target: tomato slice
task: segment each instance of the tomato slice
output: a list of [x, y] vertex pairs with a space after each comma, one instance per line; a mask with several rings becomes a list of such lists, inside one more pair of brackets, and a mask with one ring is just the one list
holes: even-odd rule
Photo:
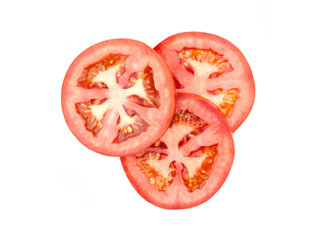
[[79, 141], [90, 149], [99, 153], [112, 156], [122, 156], [135, 153], [149, 146], [164, 134], [172, 119], [175, 108], [175, 89], [171, 74], [167, 66], [158, 54], [152, 49], [143, 43], [134, 40], [124, 39], [116, 39], [99, 43], [85, 50], [73, 61], [66, 74], [62, 88], [62, 107], [65, 119], [71, 131]]
[[122, 157], [121, 160], [124, 170], [129, 180], [138, 193], [147, 201], [159, 207], [169, 209], [178, 209], [194, 207], [206, 201], [215, 194], [222, 185], [227, 177], [231, 168], [234, 157], [234, 145], [231, 132], [226, 120], [214, 105], [202, 97], [192, 94], [181, 93], [177, 95], [176, 111], [172, 123], [164, 135], [150, 147], [133, 156]]
[[218, 36], [206, 33], [192, 32], [187, 32], [174, 35], [166, 39], [156, 46], [155, 49], [167, 63], [174, 77], [176, 88], [178, 93], [184, 92], [197, 94], [206, 98], [215, 104], [227, 119], [233, 133], [244, 121], [251, 110], [254, 102], [255, 94], [255, 86], [252, 73], [248, 63], [244, 56], [239, 49], [230, 42]]

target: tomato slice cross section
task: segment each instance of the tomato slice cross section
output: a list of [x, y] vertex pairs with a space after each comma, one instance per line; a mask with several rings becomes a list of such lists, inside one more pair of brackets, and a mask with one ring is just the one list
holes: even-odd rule
[[214, 195], [222, 185], [230, 172], [234, 157], [234, 145], [230, 129], [226, 120], [216, 107], [203, 97], [192, 94], [181, 93], [177, 95], [176, 111], [171, 125], [162, 137], [148, 148], [132, 156], [121, 157], [122, 166], [129, 180], [138, 193], [146, 200], [159, 207], [169, 209], [180, 209], [194, 207], [206, 201]]
[[175, 84], [178, 93], [193, 93], [205, 97], [216, 105], [221, 113], [226, 117], [233, 133], [245, 120], [251, 111], [254, 102], [255, 94], [255, 86], [253, 76], [249, 65], [246, 59], [239, 49], [230, 42], [225, 39], [218, 36], [206, 33], [194, 32], [187, 32], [174, 35], [166, 39], [157, 45], [155, 49], [167, 63], [174, 77]]
[[143, 43], [128, 39], [115, 39], [99, 43], [85, 50], [73, 61], [66, 74], [62, 88], [62, 107], [65, 119], [71, 131], [79, 141], [92, 150], [102, 154], [113, 156], [121, 156], [136, 153], [150, 145], [163, 135], [172, 120], [175, 108], [175, 89], [172, 77], [167, 66], [158, 54], [152, 49]]

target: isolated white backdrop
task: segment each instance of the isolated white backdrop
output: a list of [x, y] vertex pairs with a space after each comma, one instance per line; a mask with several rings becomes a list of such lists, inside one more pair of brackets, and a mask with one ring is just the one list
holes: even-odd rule
[[[317, 239], [317, 203], [316, 109], [316, 63], [317, 47], [315, 6], [313, 0], [291, 1], [272, 0], [190, 1], [129, 1], [125, 0], [115, 1], [1, 1], [0, 6], [1, 33], [0, 56], [1, 81], [0, 92], [1, 103], [0, 132], [1, 139], [0, 170], [0, 239], [132, 239], [299, 239]], [[234, 135], [236, 154], [234, 165], [228, 179], [218, 193], [206, 203], [192, 209], [176, 211], [163, 210], [144, 201], [134, 190], [124, 175], [119, 159], [100, 155], [89, 150], [79, 143], [67, 128], [60, 106], [60, 94], [63, 77], [72, 60], [84, 49], [98, 42], [113, 38], [130, 38], [142, 41], [153, 47], [168, 36], [182, 31], [202, 31], [216, 34], [226, 38], [239, 47], [250, 63], [256, 81], [256, 101], [250, 116]]]

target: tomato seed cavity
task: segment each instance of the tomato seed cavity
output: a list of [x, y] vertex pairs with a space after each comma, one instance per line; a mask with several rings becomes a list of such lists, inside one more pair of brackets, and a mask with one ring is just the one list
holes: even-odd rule
[[78, 86], [80, 86], [86, 88], [91, 88], [95, 87], [102, 88], [106, 88], [108, 87], [105, 82], [101, 81], [101, 79], [97, 79], [98, 74], [102, 72], [106, 72], [110, 68], [117, 66], [117, 70], [115, 73], [117, 77], [121, 76], [125, 71], [125, 61], [127, 57], [125, 56], [108, 56], [108, 57], [100, 62], [88, 67], [83, 71], [81, 76], [78, 80]]
[[114, 105], [119, 114], [117, 125], [118, 132], [117, 137], [114, 138], [113, 143], [119, 143], [124, 141], [131, 137], [137, 136], [148, 129], [149, 125], [137, 113], [127, 109], [123, 106], [124, 101], [130, 101], [145, 107], [154, 107], [158, 108], [160, 106], [159, 99], [159, 94], [154, 85], [153, 71], [148, 65], [143, 71], [132, 74], [131, 75], [125, 87], [121, 88], [118, 84], [119, 79], [125, 71], [125, 62], [128, 56], [109, 56], [101, 61], [86, 68], [84, 70], [81, 76], [78, 80], [78, 87], [89, 88], [106, 88], [109, 92], [109, 97], [102, 100], [95, 99], [85, 102], [75, 103], [77, 112], [85, 121], [85, 125], [88, 131], [91, 131], [96, 138], [98, 133], [103, 128], [103, 119], [107, 111]]
[[193, 153], [191, 153], [192, 158], [193, 156], [193, 161], [197, 158], [204, 158], [199, 169], [198, 168], [193, 176], [189, 176], [188, 171], [185, 165], [183, 163], [182, 178], [186, 187], [187, 187], [188, 191], [193, 191], [196, 189], [201, 188], [201, 187], [206, 181], [212, 170], [212, 167], [214, 164], [217, 153], [217, 144], [207, 147], [203, 147]]
[[[176, 162], [180, 162], [183, 167], [180, 173], [187, 191], [193, 191], [199, 188], [201, 188], [208, 178], [211, 172], [217, 153], [217, 144], [210, 146], [204, 146], [190, 153], [190, 155], [186, 156], [181, 152], [180, 147], [188, 143], [190, 139], [202, 133], [208, 125], [207, 123], [186, 109], [187, 110], [180, 110], [175, 113], [174, 118], [170, 127], [163, 137], [152, 145], [149, 150], [145, 150], [144, 154], [136, 157], [138, 165], [143, 173], [148, 177], [151, 184], [156, 185], [159, 191], [164, 191], [166, 187], [172, 184], [177, 173], [176, 168]], [[176, 139], [172, 142], [164, 143], [164, 136], [170, 134], [175, 137], [175, 132], [179, 133], [180, 139]], [[178, 152], [172, 159], [168, 153], [169, 148], [173, 149], [173, 144], [178, 144]], [[186, 167], [187, 163], [193, 166], [197, 166], [197, 169], [191, 169], [191, 174]], [[197, 162], [194, 165], [189, 163], [193, 161]], [[174, 159], [175, 157], [179, 159]]]
[[149, 125], [135, 112], [131, 110], [124, 108], [127, 116], [132, 120], [130, 124], [127, 124], [122, 121], [123, 119], [119, 117], [117, 125], [118, 132], [118, 136], [112, 141], [118, 143], [122, 142], [131, 137], [137, 136], [148, 129]]
[[227, 90], [221, 89], [217, 89], [213, 91], [206, 91], [210, 94], [208, 98], [210, 98], [214, 104], [216, 104], [220, 109], [224, 116], [227, 116], [232, 108], [233, 108], [235, 102], [237, 101], [239, 92], [238, 89], [233, 89]]
[[97, 118], [96, 115], [93, 114], [92, 108], [97, 105], [104, 104], [107, 100], [106, 98], [100, 101], [98, 99], [94, 99], [86, 102], [76, 103], [75, 105], [77, 112], [77, 113], [81, 115], [85, 121], [85, 125], [87, 129], [93, 133], [93, 135], [97, 135], [97, 133], [102, 129], [103, 123], [102, 125], [102, 120]]
[[130, 100], [142, 106], [151, 107], [158, 107], [160, 106], [159, 101], [159, 94], [154, 85], [153, 71], [150, 67], [146, 67], [143, 72], [141, 72], [135, 73], [130, 76], [129, 80], [124, 88], [125, 89], [131, 89], [127, 91], [132, 94], [129, 97]]
[[179, 141], [178, 146], [180, 147], [187, 143], [190, 139], [191, 138], [198, 134], [199, 134], [204, 130], [207, 125], [205, 122], [198, 117], [196, 116], [188, 110], [183, 111], [181, 110], [176, 113], [175, 113], [173, 121], [171, 127], [178, 125], [184, 124], [192, 127], [194, 129], [188, 133]]
[[206, 50], [203, 49], [185, 48], [178, 52], [178, 56], [182, 65], [189, 71], [194, 74], [198, 74], [203, 75], [208, 74], [207, 76], [210, 78], [214, 78], [218, 77], [221, 73], [232, 71], [233, 69], [229, 62], [220, 54], [210, 49]]
[[152, 161], [160, 161], [161, 157], [162, 157], [160, 153], [156, 153], [150, 152], [151, 153], [146, 153], [144, 156], [139, 158], [138, 161], [138, 165], [143, 173], [148, 177], [151, 184], [156, 185], [159, 191], [164, 191], [166, 187], [170, 185], [173, 181], [176, 174], [176, 172], [175, 161], [171, 162], [168, 167], [168, 172], [166, 177], [162, 176], [159, 172], [152, 167], [151, 166], [149, 162]]

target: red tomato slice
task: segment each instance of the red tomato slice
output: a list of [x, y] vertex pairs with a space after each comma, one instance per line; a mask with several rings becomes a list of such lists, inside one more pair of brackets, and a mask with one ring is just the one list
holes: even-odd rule
[[175, 89], [172, 78], [167, 66], [158, 54], [152, 49], [143, 43], [134, 40], [124, 39], [116, 39], [99, 43], [85, 50], [73, 61], [66, 74], [62, 88], [62, 107], [65, 119], [71, 131], [80, 142], [92, 150], [102, 154], [113, 156], [122, 156], [135, 153], [149, 146], [164, 134], [172, 119], [175, 107]]
[[155, 143], [150, 147], [133, 156], [122, 157], [121, 160], [124, 170], [129, 180], [138, 193], [147, 201], [159, 207], [169, 209], [178, 209], [194, 207], [206, 201], [215, 194], [222, 185], [227, 177], [231, 168], [234, 157], [234, 145], [231, 132], [226, 120], [214, 105], [202, 97], [192, 94], [181, 93], [177, 95], [176, 111], [171, 125], [163, 136]]
[[192, 32], [187, 32], [174, 35], [166, 39], [156, 46], [155, 49], [167, 63], [174, 77], [176, 88], [178, 93], [184, 92], [197, 94], [206, 98], [215, 104], [227, 119], [233, 133], [244, 121], [251, 110], [254, 102], [255, 94], [255, 87], [252, 73], [248, 63], [244, 56], [239, 49], [230, 42], [218, 36], [206, 33]]

